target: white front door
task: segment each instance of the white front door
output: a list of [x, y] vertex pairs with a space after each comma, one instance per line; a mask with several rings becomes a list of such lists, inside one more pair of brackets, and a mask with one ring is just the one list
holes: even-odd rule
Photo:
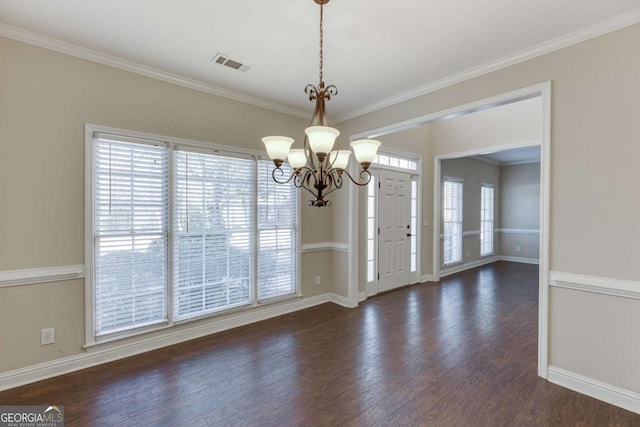
[[380, 187], [379, 191], [378, 212], [379, 237], [378, 241], [379, 269], [378, 292], [386, 291], [409, 284], [410, 280], [410, 239], [411, 175], [407, 173], [381, 170], [379, 177]]

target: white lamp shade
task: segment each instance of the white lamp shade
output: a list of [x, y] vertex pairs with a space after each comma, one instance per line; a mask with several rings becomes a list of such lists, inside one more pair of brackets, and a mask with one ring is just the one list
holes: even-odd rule
[[298, 169], [306, 165], [307, 161], [304, 149], [290, 149], [288, 156], [288, 161], [291, 167], [295, 169]]
[[379, 141], [375, 140], [368, 139], [364, 139], [351, 142], [351, 146], [354, 152], [356, 159], [360, 164], [365, 163], [371, 163], [374, 159], [381, 144]]
[[321, 153], [325, 154], [330, 152], [332, 149], [336, 139], [340, 133], [337, 129], [325, 126], [312, 126], [305, 129], [305, 132], [308, 137], [311, 150], [317, 154]]
[[330, 163], [334, 169], [346, 169], [348, 164], [351, 151], [349, 150], [339, 150], [335, 151], [330, 151], [329, 156]]
[[294, 141], [292, 138], [281, 136], [268, 136], [261, 139], [265, 145], [267, 152], [269, 156], [272, 160], [279, 160], [284, 161], [287, 157], [289, 153], [290, 148]]

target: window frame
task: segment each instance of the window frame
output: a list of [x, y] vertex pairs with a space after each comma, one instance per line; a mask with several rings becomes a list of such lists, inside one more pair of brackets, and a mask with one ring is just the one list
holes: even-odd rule
[[[442, 253], [442, 263], [443, 267], [448, 267], [462, 263], [463, 261], [462, 252], [463, 254], [464, 232], [464, 180], [461, 178], [445, 176], [442, 182], [442, 202], [441, 200], [442, 207], [441, 211], [442, 219], [442, 228], [443, 226], [442, 234], [443, 238]], [[445, 187], [447, 182], [455, 183], [460, 185], [460, 196], [458, 209], [460, 213], [459, 216], [460, 232], [458, 238], [459, 243], [458, 258], [450, 261], [451, 262], [446, 262], [445, 257], [445, 243], [446, 238], [445, 234], [446, 224], [445, 218], [446, 216], [444, 213], [446, 208], [445, 199]], [[449, 222], [453, 223], [455, 222], [451, 221]], [[455, 221], [456, 224], [459, 221]]]
[[[169, 328], [185, 323], [195, 322], [239, 312], [252, 310], [256, 308], [302, 297], [301, 280], [301, 199], [299, 189], [295, 189], [297, 199], [295, 217], [295, 277], [294, 292], [289, 294], [259, 300], [257, 290], [257, 270], [253, 273], [255, 277], [251, 285], [256, 291], [252, 296], [250, 304], [206, 314], [182, 320], [174, 320], [174, 274], [173, 270], [174, 256], [174, 170], [175, 166], [174, 153], [178, 147], [186, 147], [190, 150], [213, 154], [220, 154], [253, 159], [255, 168], [255, 185], [258, 181], [259, 161], [270, 161], [265, 152], [212, 143], [198, 141], [85, 123], [85, 174], [84, 189], [85, 201], [84, 205], [85, 285], [85, 348], [90, 348], [94, 346]], [[166, 291], [167, 295], [166, 302], [167, 320], [156, 324], [96, 336], [95, 324], [94, 259], [95, 255], [94, 238], [95, 199], [94, 194], [95, 177], [94, 160], [94, 133], [110, 134], [124, 140], [143, 140], [166, 144], [168, 167], [168, 202], [169, 216], [168, 220], [167, 265], [168, 282]], [[257, 219], [258, 213], [256, 196], [255, 203], [253, 233], [257, 233]], [[257, 269], [257, 253], [250, 268]], [[253, 239], [255, 247], [258, 240], [257, 236]]]
[[[486, 257], [491, 256], [495, 254], [495, 186], [494, 184], [482, 182], [481, 184], [480, 223], [480, 257]], [[485, 211], [484, 202], [484, 189], [486, 188], [492, 190], [491, 203], [490, 207], [491, 209], [491, 220], [484, 220], [483, 217]], [[489, 233], [488, 233], [491, 237], [491, 250], [487, 252], [484, 252], [483, 237], [484, 230], [483, 227], [485, 222], [491, 222], [491, 229]]]

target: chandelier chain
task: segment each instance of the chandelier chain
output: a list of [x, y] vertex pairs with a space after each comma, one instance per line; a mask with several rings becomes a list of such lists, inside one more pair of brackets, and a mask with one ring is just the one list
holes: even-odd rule
[[323, 80], [323, 3], [321, 3], [320, 6], [320, 56], [319, 54], [320, 59], [319, 68], [320, 85], [322, 86]]

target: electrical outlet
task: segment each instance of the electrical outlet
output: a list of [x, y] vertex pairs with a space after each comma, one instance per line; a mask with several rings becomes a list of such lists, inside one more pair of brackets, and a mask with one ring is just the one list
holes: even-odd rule
[[469, 258], [470, 254], [470, 253], [468, 250], [466, 253], [466, 258]]
[[516, 252], [520, 252], [521, 249], [520, 246], [516, 246]]
[[424, 219], [423, 222], [423, 226], [425, 227], [429, 227], [430, 224], [429, 219]]
[[315, 285], [318, 286], [321, 284], [321, 280], [320, 276], [316, 276], [315, 279]]
[[49, 328], [45, 329], [41, 329], [41, 345], [47, 345], [55, 343], [55, 329], [53, 328]]

